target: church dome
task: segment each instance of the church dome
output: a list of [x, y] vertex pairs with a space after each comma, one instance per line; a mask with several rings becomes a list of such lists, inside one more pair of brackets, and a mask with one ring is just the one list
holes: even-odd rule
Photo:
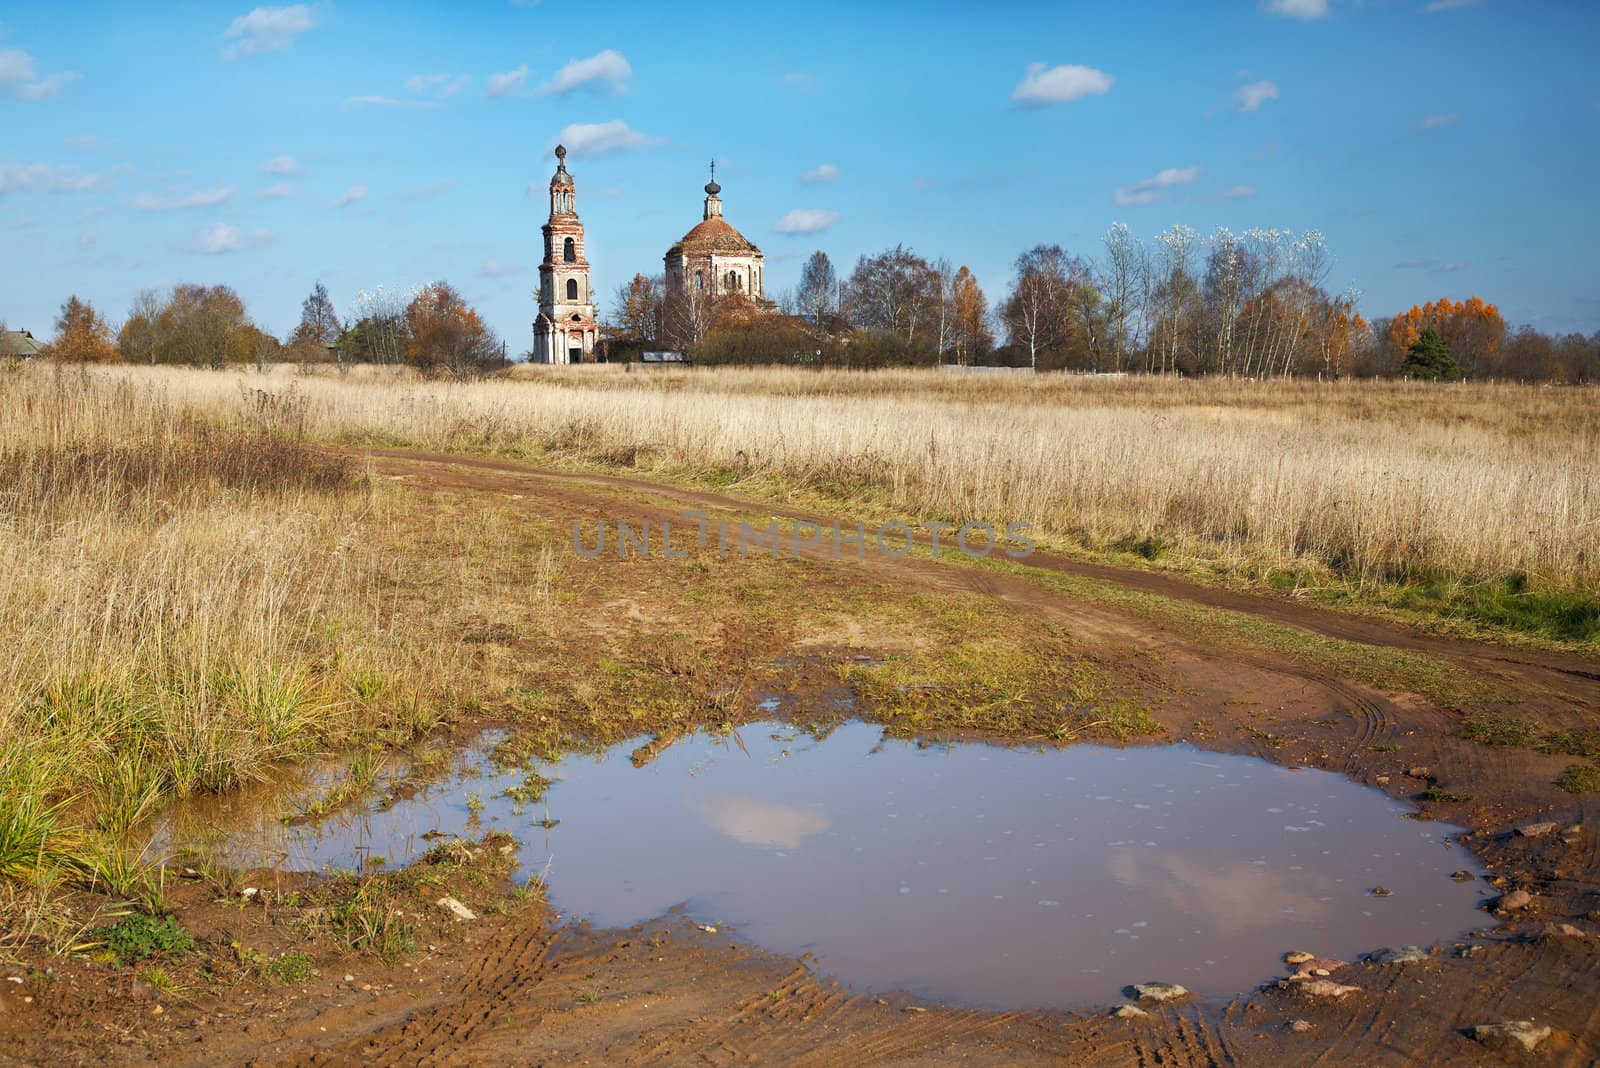
[[702, 221], [694, 227], [669, 251], [702, 252], [708, 251], [725, 252], [757, 252], [757, 247], [750, 242], [735, 228], [719, 217], [713, 217]]

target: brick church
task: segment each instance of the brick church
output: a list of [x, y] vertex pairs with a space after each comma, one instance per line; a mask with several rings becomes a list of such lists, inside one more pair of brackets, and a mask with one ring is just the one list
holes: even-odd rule
[[764, 257], [759, 249], [723, 218], [723, 209], [713, 161], [711, 168], [711, 179], [706, 186], [702, 220], [669, 249], [664, 258], [666, 287], [669, 293], [690, 293], [714, 297], [736, 294], [744, 296], [759, 305], [764, 303]]

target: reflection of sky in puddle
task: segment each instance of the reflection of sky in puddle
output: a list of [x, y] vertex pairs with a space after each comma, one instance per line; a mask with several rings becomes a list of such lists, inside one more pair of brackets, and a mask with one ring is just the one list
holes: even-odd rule
[[[744, 937], [784, 953], [814, 952], [822, 969], [861, 989], [894, 989], [991, 1006], [1069, 1006], [1107, 1002], [1127, 983], [1162, 978], [1217, 996], [1244, 990], [1278, 973], [1280, 954], [1296, 947], [1348, 958], [1386, 945], [1444, 940], [1478, 924], [1477, 887], [1453, 883], [1448, 873], [1473, 863], [1444, 837], [1452, 828], [1400, 819], [1405, 807], [1339, 776], [1173, 746], [1119, 750], [1085, 746], [1041, 752], [974, 745], [924, 748], [882, 738], [880, 729], [856, 722], [818, 742], [783, 726], [747, 726], [737, 743], [698, 735], [669, 747], [645, 768], [633, 768], [625, 745], [597, 758], [569, 757], [543, 803], [519, 809], [499, 793], [522, 776], [490, 772], [474, 750], [447, 779], [382, 812], [347, 813], [315, 829], [278, 827], [258, 809], [251, 832], [234, 835], [233, 846], [295, 866], [353, 866], [358, 846], [398, 864], [423, 849], [428, 830], [473, 834], [495, 827], [519, 837], [524, 873], [544, 873], [556, 908], [607, 925], [632, 924], [684, 903], [697, 920], [736, 925]], [[481, 822], [470, 821], [470, 795], [483, 800]], [[1375, 900], [1366, 891], [1380, 883], [1393, 895]], [[547, 809], [557, 826], [535, 827]]]

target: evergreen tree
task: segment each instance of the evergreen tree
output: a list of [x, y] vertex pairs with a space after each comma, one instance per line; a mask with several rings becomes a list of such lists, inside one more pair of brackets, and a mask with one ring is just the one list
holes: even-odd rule
[[1410, 347], [1402, 368], [1402, 373], [1423, 380], [1450, 380], [1460, 378], [1462, 374], [1461, 369], [1450, 355], [1448, 340], [1431, 326], [1421, 331], [1417, 339]]

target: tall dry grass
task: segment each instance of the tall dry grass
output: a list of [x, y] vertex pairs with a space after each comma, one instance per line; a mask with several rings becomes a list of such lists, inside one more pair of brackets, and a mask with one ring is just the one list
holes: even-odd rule
[[412, 648], [380, 625], [387, 581], [382, 562], [358, 551], [378, 506], [352, 466], [299, 442], [206, 424], [166, 393], [135, 382], [80, 374], [0, 373], [0, 873], [15, 875], [53, 869], [116, 884], [131, 871], [115, 848], [120, 835], [171, 796], [225, 788], [261, 773], [270, 764], [342, 745], [362, 733], [407, 736], [430, 726], [441, 713], [427, 698], [446, 689], [448, 657]]
[[615, 367], [522, 369], [507, 378], [472, 384], [427, 383], [385, 368], [306, 376], [282, 367], [267, 375], [125, 369], [95, 372], [120, 388], [150, 389], [169, 405], [242, 426], [260, 420], [260, 407], [290, 408], [306, 433], [322, 438], [539, 455], [552, 452], [629, 464], [651, 471], [801, 488], [922, 519], [1025, 521], [1050, 538], [1097, 548], [1153, 544], [1172, 557], [1231, 572], [1297, 569], [1346, 581], [1388, 581], [1431, 570], [1476, 581], [1519, 572], [1543, 587], [1593, 590], [1600, 575], [1600, 391], [1500, 385], [1203, 381], [941, 374], [921, 371], [671, 370], [628, 374]]

